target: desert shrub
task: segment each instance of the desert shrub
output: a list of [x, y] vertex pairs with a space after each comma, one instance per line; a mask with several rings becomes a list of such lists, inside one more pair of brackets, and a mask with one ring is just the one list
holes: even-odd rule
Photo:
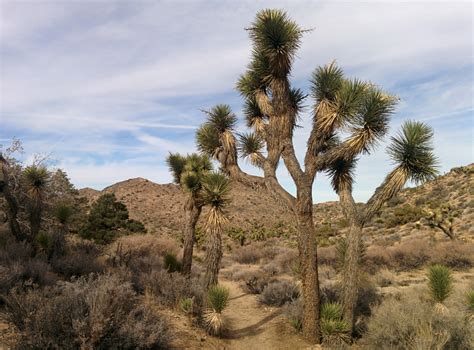
[[425, 241], [421, 240], [411, 240], [410, 242], [406, 242], [397, 246], [393, 247], [391, 250], [391, 264], [395, 267], [401, 270], [408, 270], [417, 268], [421, 267], [429, 261], [430, 257], [430, 250], [429, 243]]
[[64, 255], [54, 257], [51, 261], [51, 265], [54, 271], [68, 278], [75, 276], [78, 277], [88, 275], [92, 273], [100, 273], [104, 271], [105, 267], [100, 257], [102, 251], [96, 244], [91, 241], [83, 240], [77, 240], [68, 243], [66, 247], [66, 251]]
[[419, 220], [423, 217], [423, 211], [418, 207], [412, 206], [406, 203], [405, 205], [394, 208], [392, 212], [387, 215], [385, 222], [388, 227], [396, 227], [411, 222], [415, 222]]
[[37, 259], [29, 259], [22, 262], [16, 262], [6, 266], [0, 266], [0, 294], [6, 295], [12, 288], [22, 288], [20, 289], [30, 288], [34, 286], [45, 286], [54, 285], [57, 280], [57, 276], [52, 271], [50, 266], [44, 261]]
[[275, 306], [281, 306], [298, 298], [299, 294], [299, 289], [297, 285], [293, 282], [285, 280], [278, 280], [270, 283], [264, 288], [261, 294], [259, 299], [263, 304]]
[[259, 262], [264, 256], [264, 251], [259, 246], [255, 245], [247, 245], [234, 250], [232, 258], [237, 262], [243, 264], [255, 264]]
[[215, 335], [220, 335], [225, 330], [226, 326], [226, 319], [223, 317], [222, 312], [228, 304], [229, 298], [229, 292], [228, 288], [219, 285], [215, 285], [210, 287], [207, 294], [208, 308], [204, 314], [204, 324], [206, 329], [210, 334]]
[[170, 307], [175, 307], [179, 305], [180, 301], [185, 298], [189, 298], [193, 299], [193, 309], [196, 314], [199, 314], [202, 309], [204, 298], [204, 292], [199, 281], [195, 278], [189, 279], [177, 272], [169, 273], [164, 270], [158, 270], [160, 271], [155, 271], [150, 274], [144, 274], [142, 277], [143, 288], [151, 292], [158, 302], [163, 305]]
[[337, 250], [335, 246], [331, 246], [329, 247], [324, 247], [318, 248], [318, 260], [319, 264], [334, 266], [336, 266], [338, 262], [337, 254]]
[[230, 238], [239, 243], [240, 246], [244, 246], [247, 236], [246, 231], [240, 228], [230, 228], [227, 232], [227, 234]]
[[458, 269], [468, 268], [474, 266], [474, 244], [469, 242], [453, 241], [455, 242], [446, 242], [440, 243], [433, 247], [432, 255], [430, 261], [431, 263], [436, 264], [441, 264], [451, 268]]
[[93, 203], [90, 211], [87, 217], [86, 225], [80, 230], [82, 238], [90, 239], [100, 244], [109, 244], [119, 236], [132, 232], [146, 232], [143, 224], [135, 220], [130, 220], [127, 208], [124, 204], [118, 201], [114, 194], [108, 193], [99, 197], [95, 203]]
[[452, 293], [453, 289], [453, 280], [451, 272], [448, 268], [442, 265], [434, 265], [429, 268], [428, 273], [428, 284], [430, 292], [431, 297], [435, 303], [444, 303], [447, 297]]
[[284, 308], [284, 314], [288, 319], [290, 323], [295, 330], [300, 331], [302, 330], [303, 312], [303, 301], [302, 297], [300, 297], [295, 300], [291, 302], [286, 304]]
[[181, 262], [177, 259], [176, 255], [170, 252], [166, 252], [163, 258], [163, 263], [164, 267], [167, 271], [171, 273], [174, 272], [180, 272], [182, 268], [182, 266]]
[[169, 337], [169, 333], [165, 322], [162, 318], [139, 306], [138, 300], [129, 284], [111, 275], [101, 275], [81, 278], [73, 282], [65, 282], [49, 288], [30, 290], [25, 293], [18, 291], [13, 291], [6, 298], [6, 309], [8, 318], [21, 333], [19, 344], [19, 348], [84, 348], [105, 349], [110, 348], [137, 349], [154, 348], [165, 345]]
[[374, 309], [373, 315], [368, 322], [368, 330], [362, 339], [361, 344], [364, 348], [371, 349], [457, 349], [471, 349], [473, 344], [470, 320], [457, 310], [443, 314], [437, 313], [429, 303], [424, 302], [411, 295], [400, 300], [389, 298], [384, 300], [382, 304]]

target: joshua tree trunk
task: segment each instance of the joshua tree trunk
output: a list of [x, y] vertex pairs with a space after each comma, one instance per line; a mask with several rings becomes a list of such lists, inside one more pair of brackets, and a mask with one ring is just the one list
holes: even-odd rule
[[205, 284], [206, 289], [218, 283], [218, 278], [220, 263], [222, 256], [222, 240], [221, 233], [220, 229], [211, 229], [209, 232], [209, 242], [207, 250], [205, 259], [206, 263]]
[[347, 239], [347, 247], [344, 258], [343, 281], [343, 296], [342, 300], [344, 308], [344, 320], [352, 327], [354, 323], [355, 309], [358, 294], [359, 270], [361, 251], [361, 241], [363, 226], [358, 223], [352, 223]]
[[182, 274], [189, 276], [191, 272], [192, 261], [193, 255], [193, 250], [195, 238], [195, 228], [201, 212], [201, 207], [196, 205], [196, 201], [192, 193], [188, 198], [185, 204], [185, 218], [184, 241], [183, 251], [182, 266]]
[[320, 336], [319, 329], [319, 304], [320, 297], [318, 271], [317, 252], [317, 246], [315, 233], [312, 214], [313, 206], [311, 192], [311, 184], [298, 189], [297, 206], [297, 219], [299, 230], [299, 245], [302, 274], [302, 292], [304, 301], [303, 318], [303, 335], [306, 339], [319, 341]]
[[17, 241], [22, 241], [26, 239], [25, 235], [22, 232], [19, 224], [17, 218], [19, 207], [17, 200], [10, 190], [8, 178], [8, 174], [6, 170], [6, 167], [3, 162], [0, 162], [0, 170], [1, 184], [0, 191], [4, 196], [7, 203], [7, 215], [9, 227], [12, 234]]

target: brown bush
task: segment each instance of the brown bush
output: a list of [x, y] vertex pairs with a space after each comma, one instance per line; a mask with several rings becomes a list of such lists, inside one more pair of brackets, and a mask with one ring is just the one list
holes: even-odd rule
[[291, 302], [295, 300], [299, 297], [300, 292], [298, 286], [293, 282], [285, 280], [278, 280], [269, 283], [263, 290], [261, 294], [259, 299], [261, 303], [268, 305], [277, 306], [281, 306], [287, 303]]
[[436, 312], [432, 304], [426, 302], [413, 295], [409, 295], [400, 300], [390, 298], [385, 300], [380, 306], [376, 307], [368, 322], [368, 330], [359, 344], [364, 348], [373, 349], [455, 349], [472, 349], [473, 341], [471, 320], [463, 314], [461, 310], [450, 309], [445, 313]]
[[75, 276], [76, 277], [88, 275], [92, 273], [100, 273], [104, 271], [105, 267], [100, 257], [101, 253], [100, 247], [91, 241], [75, 239], [76, 240], [69, 241], [66, 246], [66, 253], [62, 256], [57, 257], [52, 259], [51, 264], [53, 270], [67, 278]]
[[333, 266], [333, 267], [337, 265], [338, 261], [337, 252], [337, 250], [335, 246], [331, 246], [327, 247], [324, 247], [318, 248], [318, 261], [320, 264]]
[[5, 298], [7, 317], [16, 327], [20, 331], [19, 348], [59, 348], [64, 349], [87, 348], [101, 349], [112, 348], [135, 349], [158, 348], [166, 345], [169, 338], [169, 332], [165, 322], [161, 317], [143, 309], [129, 284], [112, 275], [83, 277], [73, 282], [67, 282], [61, 283], [54, 287], [30, 290], [25, 293], [17, 290], [12, 292]]
[[6, 266], [0, 266], [0, 294], [8, 294], [9, 291], [14, 288], [29, 288], [35, 286], [43, 286], [54, 285], [57, 280], [57, 276], [51, 271], [51, 267], [44, 261], [37, 259], [29, 259], [22, 262], [15, 262]]
[[244, 264], [255, 264], [259, 263], [261, 259], [265, 256], [265, 252], [260, 245], [252, 244], [246, 246], [240, 247], [234, 250], [233, 255], [233, 260], [239, 263]]
[[155, 271], [148, 275], [144, 274], [142, 275], [144, 288], [152, 293], [158, 303], [170, 307], [176, 307], [179, 303], [181, 299], [188, 298], [193, 299], [193, 307], [195, 307], [196, 314], [201, 312], [205, 293], [201, 282], [196, 278], [189, 279], [179, 273], [169, 273], [164, 270]]

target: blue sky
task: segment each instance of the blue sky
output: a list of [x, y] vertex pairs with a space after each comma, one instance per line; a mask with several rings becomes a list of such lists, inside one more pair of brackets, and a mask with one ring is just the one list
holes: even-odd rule
[[[35, 154], [49, 154], [57, 166], [66, 170], [77, 187], [87, 186], [99, 189], [118, 181], [142, 176], [160, 184], [172, 181], [164, 161], [168, 151], [191, 152], [195, 150], [194, 130], [205, 119], [201, 110], [226, 102], [241, 117], [241, 100], [234, 88], [238, 76], [244, 71], [250, 56], [250, 42], [245, 29], [260, 8], [284, 8], [302, 27], [314, 29], [305, 35], [292, 74], [293, 85], [307, 90], [311, 71], [335, 59], [348, 75], [372, 81], [402, 99], [391, 121], [391, 135], [406, 119], [427, 121], [435, 130], [435, 147], [443, 173], [453, 167], [473, 162], [473, 10], [471, 2], [441, 1], [436, 2], [386, 1], [372, 2], [270, 1], [19, 1], [0, 0], [1, 87], [0, 98], [0, 143], [8, 145], [13, 136], [23, 141], [25, 162], [31, 162]], [[354, 194], [357, 200], [366, 201], [393, 165], [385, 153], [385, 144], [381, 143], [377, 151], [360, 160]], [[312, 101], [308, 100], [302, 124], [294, 139], [299, 157], [303, 156], [309, 128]], [[317, 202], [337, 199], [322, 173], [316, 178], [314, 198]], [[279, 172], [281, 182], [292, 192], [293, 187], [285, 168], [281, 165]], [[259, 172], [243, 162], [243, 167], [254, 174]]]

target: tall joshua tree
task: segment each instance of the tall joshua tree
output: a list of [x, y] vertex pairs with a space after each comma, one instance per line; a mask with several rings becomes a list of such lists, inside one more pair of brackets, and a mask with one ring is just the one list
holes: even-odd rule
[[229, 195], [230, 187], [229, 180], [223, 173], [213, 172], [205, 176], [203, 184], [202, 201], [209, 209], [206, 217], [205, 226], [208, 242], [205, 261], [206, 262], [205, 287], [208, 288], [217, 284], [220, 265], [222, 254], [222, 239], [223, 227], [227, 220], [224, 210], [229, 201]]
[[[418, 183], [424, 182], [436, 176], [436, 161], [431, 144], [433, 132], [429, 126], [419, 122], [408, 121], [404, 123], [400, 133], [391, 139], [391, 143], [387, 149], [388, 153], [395, 164], [394, 169], [388, 174], [383, 182], [376, 190], [366, 204], [356, 206], [352, 193], [352, 186], [354, 179], [353, 171], [357, 161], [355, 157], [340, 158], [333, 162], [327, 171], [332, 179], [333, 188], [338, 193], [343, 212], [350, 225], [347, 241], [347, 248], [344, 259], [343, 280], [343, 296], [344, 318], [347, 323], [352, 325], [354, 321], [354, 310], [358, 294], [359, 260], [361, 253], [361, 241], [363, 228], [380, 210], [383, 205], [400, 191], [408, 180]], [[391, 109], [385, 108], [375, 114], [371, 114], [381, 125], [387, 123], [387, 116]]]
[[204, 179], [212, 169], [212, 164], [209, 158], [204, 155], [193, 154], [185, 156], [171, 153], [167, 158], [167, 162], [172, 173], [175, 183], [179, 185], [186, 195], [186, 199], [184, 207], [185, 217], [184, 238], [184, 242], [182, 264], [182, 274], [189, 275], [191, 271], [196, 225], [200, 215], [204, 203], [201, 199], [202, 188]]
[[[302, 275], [302, 292], [304, 301], [303, 334], [309, 340], [320, 342], [319, 323], [319, 291], [316, 237], [313, 220], [313, 183], [317, 172], [331, 170], [337, 162], [349, 162], [361, 154], [369, 152], [388, 129], [388, 116], [393, 110], [396, 99], [386, 94], [371, 83], [344, 78], [342, 70], [333, 63], [316, 69], [311, 80], [311, 94], [314, 101], [310, 134], [302, 164], [296, 156], [293, 143], [293, 134], [306, 96], [301, 90], [291, 87], [289, 78], [293, 62], [304, 31], [283, 12], [278, 10], [262, 10], [248, 29], [253, 44], [252, 58], [247, 70], [238, 81], [237, 88], [244, 99], [244, 112], [247, 126], [253, 130], [249, 133], [236, 135], [237, 118], [227, 105], [218, 105], [207, 112], [208, 117], [197, 133], [197, 143], [200, 151], [218, 160], [223, 171], [233, 179], [254, 187], [264, 187], [295, 215], [299, 236], [299, 251]], [[296, 186], [296, 197], [289, 193], [277, 182], [276, 169], [282, 159]], [[263, 176], [254, 176], [243, 172], [238, 163], [238, 155], [247, 159], [263, 171]]]
[[28, 202], [27, 202], [30, 226], [30, 234], [29, 239], [35, 249], [36, 242], [35, 241], [41, 227], [42, 215], [44, 207], [44, 200], [49, 179], [49, 174], [46, 168], [42, 166], [33, 165], [26, 168], [23, 172], [23, 176]]

